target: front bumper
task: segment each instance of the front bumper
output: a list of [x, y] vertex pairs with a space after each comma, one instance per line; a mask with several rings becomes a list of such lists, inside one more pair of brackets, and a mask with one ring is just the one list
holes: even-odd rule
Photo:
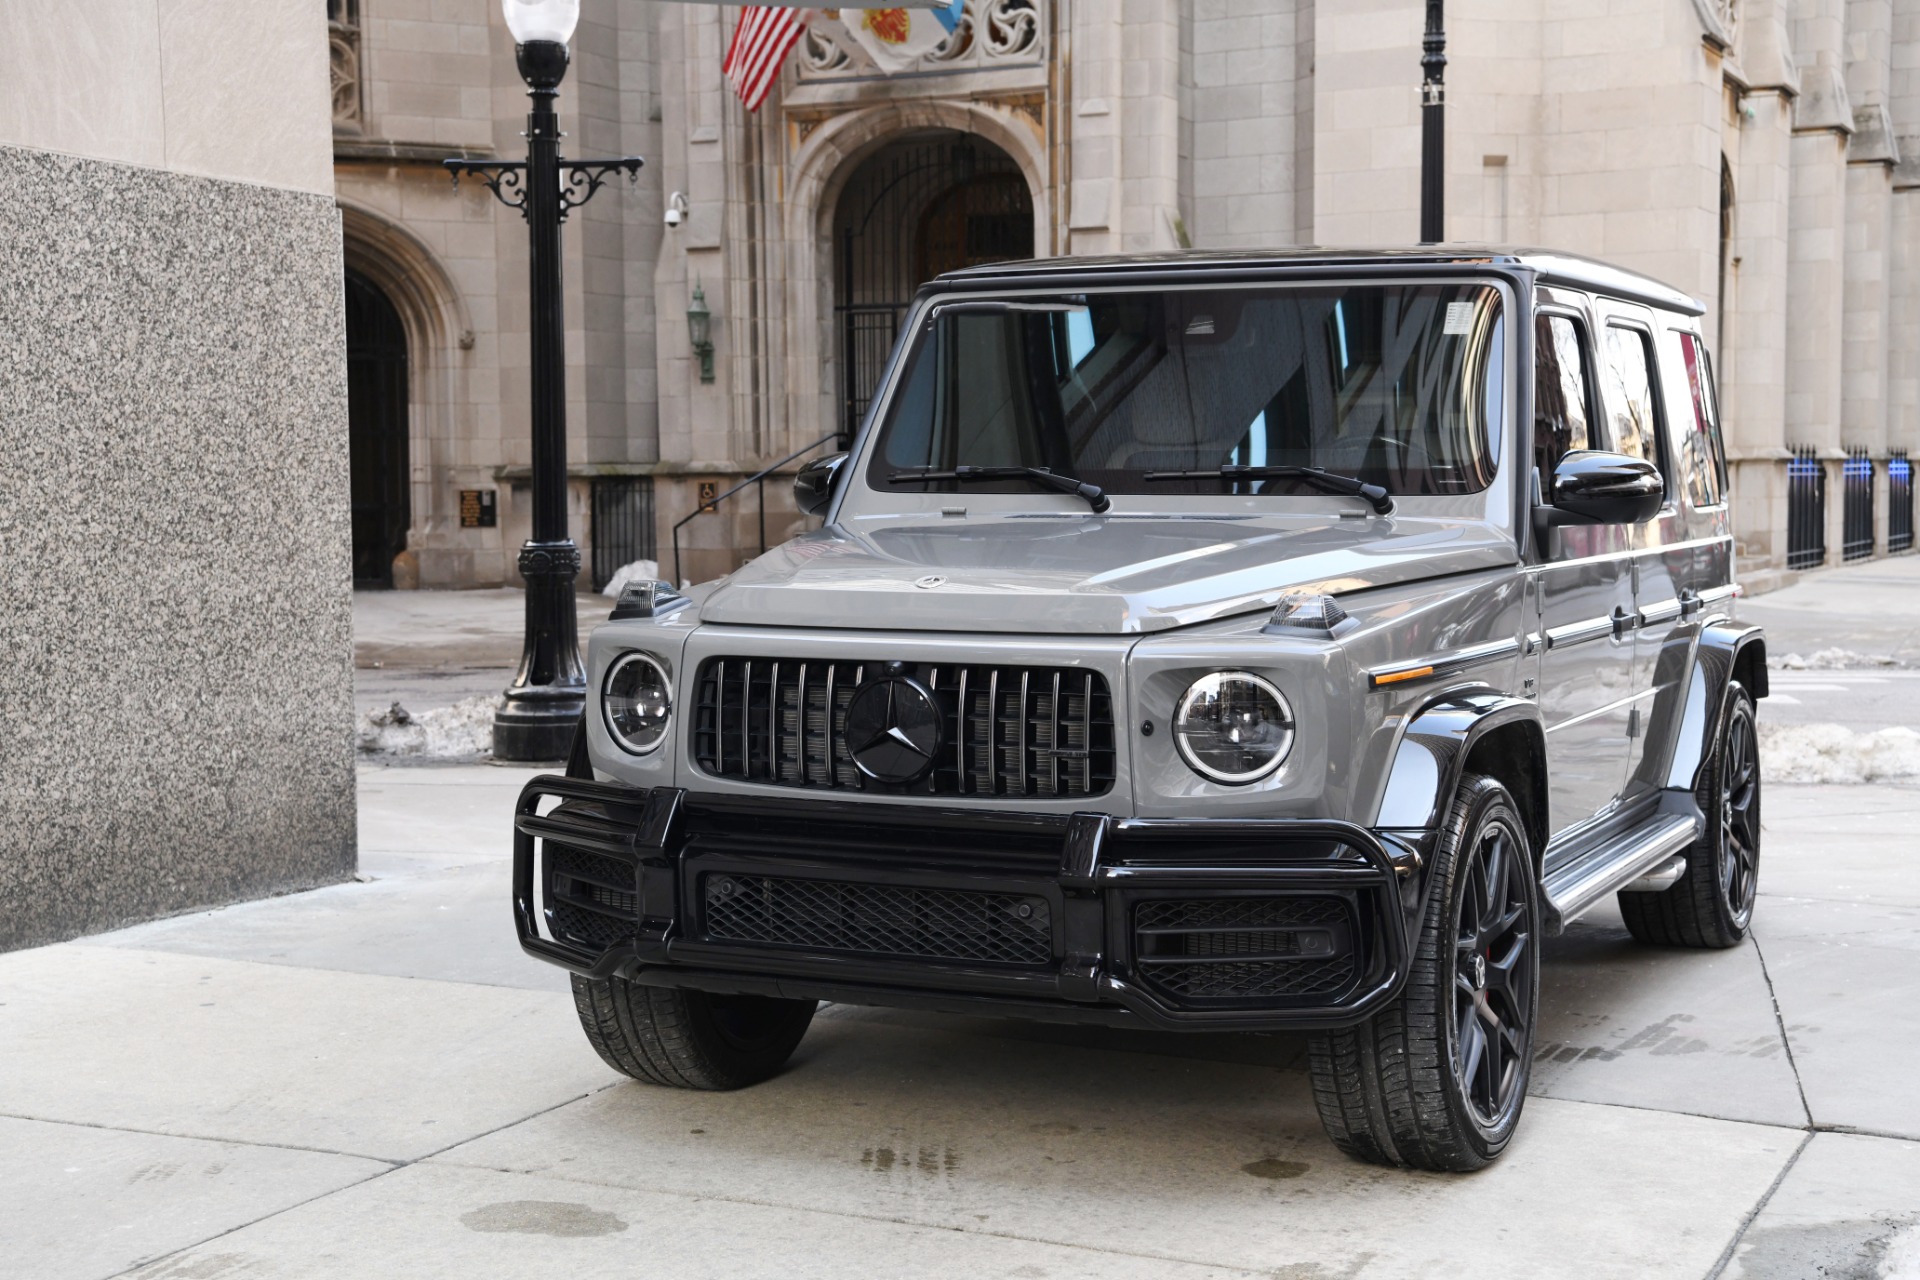
[[1405, 978], [1408, 946], [1400, 875], [1387, 846], [1372, 832], [1344, 821], [1279, 819], [1135, 819], [726, 796], [542, 775], [523, 789], [516, 820], [513, 893], [516, 930], [527, 952], [590, 977], [618, 975], [643, 984], [870, 1004], [1192, 1030], [1263, 1030], [1351, 1025], [1394, 996]]

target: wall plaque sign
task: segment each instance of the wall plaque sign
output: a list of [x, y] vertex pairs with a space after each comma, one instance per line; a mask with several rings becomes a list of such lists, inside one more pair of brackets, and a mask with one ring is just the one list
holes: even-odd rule
[[460, 527], [465, 528], [494, 528], [497, 523], [496, 489], [464, 489], [459, 492]]

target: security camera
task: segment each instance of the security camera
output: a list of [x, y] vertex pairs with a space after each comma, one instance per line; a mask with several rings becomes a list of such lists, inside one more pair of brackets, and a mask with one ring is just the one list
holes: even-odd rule
[[676, 228], [684, 222], [688, 214], [688, 201], [683, 193], [674, 191], [668, 199], [664, 220], [667, 227]]

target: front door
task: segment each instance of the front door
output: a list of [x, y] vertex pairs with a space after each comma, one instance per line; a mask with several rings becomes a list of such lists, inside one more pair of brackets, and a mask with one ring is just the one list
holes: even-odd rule
[[393, 558], [406, 548], [410, 517], [408, 426], [408, 357], [405, 331], [397, 311], [384, 293], [368, 279], [349, 270], [345, 282], [353, 577], [357, 586], [392, 586]]
[[[1548, 531], [1534, 574], [1541, 643], [1537, 697], [1546, 731], [1551, 829], [1556, 838], [1610, 813], [1621, 793], [1627, 773], [1629, 720], [1634, 702], [1634, 601], [1631, 530], [1623, 526], [1579, 525]], [[1560, 457], [1570, 450], [1607, 447], [1597, 412], [1594, 347], [1583, 297], [1543, 290], [1543, 309], [1536, 319], [1534, 462], [1544, 492]]]

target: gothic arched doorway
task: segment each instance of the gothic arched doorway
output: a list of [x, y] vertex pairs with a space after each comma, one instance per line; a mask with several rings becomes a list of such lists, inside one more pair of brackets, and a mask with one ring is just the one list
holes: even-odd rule
[[357, 586], [392, 586], [394, 557], [406, 548], [411, 515], [409, 461], [408, 350], [405, 330], [398, 310], [383, 291], [365, 277], [349, 269], [345, 281], [353, 577]]
[[834, 243], [838, 257], [835, 301], [841, 382], [841, 429], [850, 435], [859, 426], [884, 368], [904, 312], [921, 283], [947, 270], [1034, 255], [1033, 196], [1016, 162], [997, 146], [975, 135], [953, 130], [918, 132], [883, 146], [861, 163], [845, 185], [836, 207]]

